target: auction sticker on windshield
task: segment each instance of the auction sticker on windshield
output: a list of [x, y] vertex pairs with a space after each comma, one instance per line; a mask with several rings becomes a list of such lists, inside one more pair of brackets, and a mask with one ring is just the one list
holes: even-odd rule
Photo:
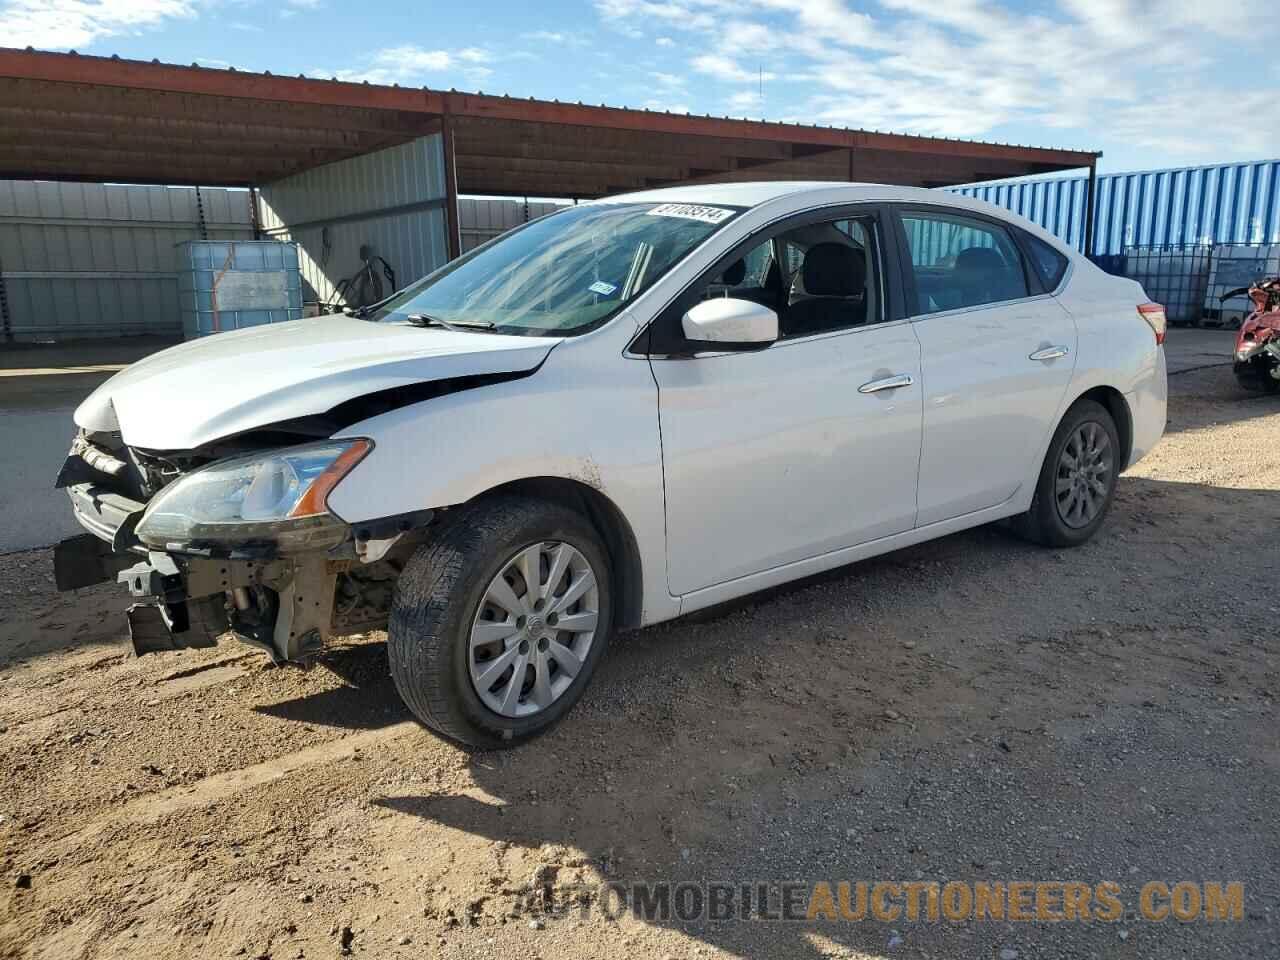
[[648, 215], [674, 217], [696, 220], [712, 224], [719, 224], [733, 215], [734, 210], [709, 206], [680, 203], [665, 203], [647, 211]]

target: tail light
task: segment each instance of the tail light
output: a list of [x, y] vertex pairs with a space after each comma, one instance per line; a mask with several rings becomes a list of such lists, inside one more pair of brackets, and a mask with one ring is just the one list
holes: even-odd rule
[[1165, 309], [1163, 305], [1151, 301], [1137, 306], [1138, 312], [1146, 322], [1150, 325], [1154, 332], [1157, 344], [1164, 344], [1167, 325]]

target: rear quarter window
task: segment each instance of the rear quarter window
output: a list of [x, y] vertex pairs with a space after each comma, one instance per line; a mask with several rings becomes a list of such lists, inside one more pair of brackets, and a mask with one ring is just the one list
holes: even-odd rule
[[1023, 230], [1022, 235], [1032, 268], [1041, 281], [1046, 291], [1052, 292], [1059, 286], [1066, 272], [1069, 262], [1067, 257], [1045, 242]]

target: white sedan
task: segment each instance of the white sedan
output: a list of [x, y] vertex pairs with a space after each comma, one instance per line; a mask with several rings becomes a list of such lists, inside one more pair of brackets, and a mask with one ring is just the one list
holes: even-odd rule
[[1155, 445], [1165, 426], [1164, 312], [1134, 282], [1109, 276], [1033, 224], [987, 204], [921, 188], [817, 183], [761, 183], [684, 187], [621, 196], [569, 208], [511, 231], [366, 311], [228, 333], [175, 347], [134, 365], [102, 386], [75, 413], [79, 431], [60, 479], [87, 534], [58, 546], [58, 584], [66, 589], [117, 576], [137, 598], [128, 615], [137, 652], [206, 645], [228, 630], [282, 662], [313, 658], [330, 636], [386, 626], [396, 687], [424, 724], [471, 746], [505, 746], [545, 731], [575, 704], [617, 629], [651, 624], [807, 575], [991, 521], [1007, 520], [1026, 537], [1058, 548], [1085, 543], [1104, 521], [1120, 473]]

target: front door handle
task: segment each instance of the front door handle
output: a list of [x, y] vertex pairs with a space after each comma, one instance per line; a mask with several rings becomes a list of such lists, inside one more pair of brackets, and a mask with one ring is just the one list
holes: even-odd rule
[[1035, 351], [1028, 356], [1030, 360], [1045, 362], [1066, 356], [1069, 352], [1069, 348], [1065, 346], [1051, 346]]
[[881, 391], [898, 389], [912, 385], [914, 381], [910, 375], [900, 374], [867, 382], [859, 387], [858, 391], [863, 394], [871, 394]]

